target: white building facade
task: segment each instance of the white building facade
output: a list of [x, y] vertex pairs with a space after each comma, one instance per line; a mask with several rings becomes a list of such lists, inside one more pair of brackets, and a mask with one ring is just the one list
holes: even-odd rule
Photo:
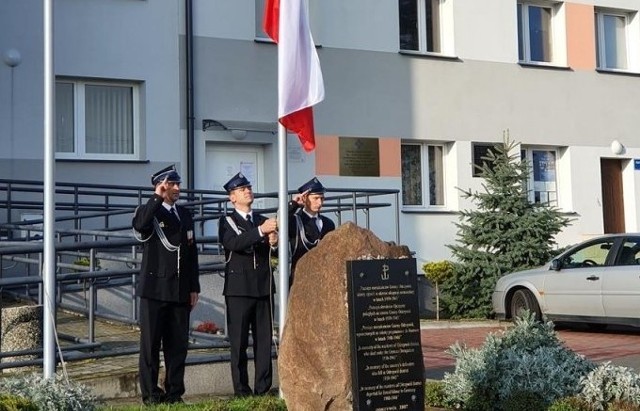
[[[482, 179], [474, 175], [473, 163], [507, 131], [534, 167], [530, 179], [531, 201], [552, 204], [575, 220], [557, 239], [562, 246], [610, 231], [640, 232], [640, 0], [586, 0], [560, 1], [530, 0], [407, 0], [375, 2], [368, 0], [310, 0], [311, 24], [324, 76], [326, 99], [314, 109], [317, 150], [304, 154], [294, 136], [288, 137], [289, 190], [317, 175], [325, 186], [335, 188], [379, 188], [400, 190], [400, 242], [413, 249], [419, 262], [449, 258], [448, 244], [454, 243], [459, 211], [474, 206], [461, 198], [458, 188], [481, 189]], [[191, 188], [222, 190], [222, 184], [240, 169], [248, 174], [258, 192], [277, 192], [277, 139], [274, 133], [277, 107], [277, 50], [260, 29], [264, 0], [54, 0], [54, 63], [56, 79], [56, 181], [147, 185], [153, 171], [176, 162]], [[41, 0], [3, 0], [0, 7], [0, 139], [0, 172], [3, 179], [43, 179], [43, 21]], [[379, 156], [364, 176], [343, 170], [345, 150], [352, 144], [373, 147]], [[395, 217], [389, 207], [370, 212], [371, 229], [382, 239], [395, 240]]]

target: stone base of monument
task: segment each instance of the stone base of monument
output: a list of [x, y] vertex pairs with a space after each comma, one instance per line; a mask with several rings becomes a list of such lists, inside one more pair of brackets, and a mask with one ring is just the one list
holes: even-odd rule
[[[19, 351], [35, 349], [42, 347], [42, 320], [43, 310], [42, 306], [24, 305], [26, 306], [9, 307], [1, 309], [0, 320], [0, 352], [4, 353], [14, 351]], [[2, 358], [2, 362], [29, 360], [37, 358], [37, 355], [24, 355], [22, 356]], [[10, 368], [2, 371], [6, 373], [17, 370], [24, 371], [25, 369]]]
[[395, 246], [381, 240], [370, 231], [348, 222], [327, 235], [319, 244], [299, 260], [296, 270], [296, 279], [290, 291], [286, 322], [283, 334], [278, 362], [281, 390], [289, 410], [352, 410], [354, 405], [351, 366], [351, 351], [347, 277], [347, 262], [353, 260], [410, 258], [410, 250], [405, 246]]

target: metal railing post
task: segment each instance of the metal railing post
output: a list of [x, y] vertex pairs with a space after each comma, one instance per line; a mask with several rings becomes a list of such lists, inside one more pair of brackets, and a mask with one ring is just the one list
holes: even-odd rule
[[357, 220], [357, 196], [355, 190], [352, 194], [352, 204], [353, 220], [354, 224], [358, 225]]
[[[366, 228], [369, 229], [370, 229], [370, 209], [368, 208], [364, 208], [363, 211], [365, 215]], [[366, 199], [366, 203], [368, 206], [370, 198], [369, 194], [368, 193], [365, 197]]]
[[[88, 315], [89, 325], [89, 333], [88, 331], [89, 342], [91, 343], [95, 342], [95, 312], [96, 306], [97, 292], [95, 286], [95, 282], [96, 280], [92, 278], [90, 281], [89, 309]], [[96, 252], [95, 248], [91, 248], [89, 252], [89, 268], [90, 272], [94, 272], [96, 268], [95, 259]]]
[[[8, 224], [12, 224], [12, 184], [8, 182], [7, 187], [7, 220]], [[9, 229], [7, 236], [9, 240], [13, 240], [13, 229]]]
[[[42, 305], [44, 300], [43, 297], [43, 285], [42, 281], [38, 283], [38, 305]], [[43, 257], [43, 252], [38, 253], [38, 273], [42, 273], [44, 256]], [[29, 285], [26, 285], [26, 291], [27, 295], [30, 295]]]
[[109, 215], [108, 211], [110, 210], [109, 200], [110, 196], [108, 194], [106, 195], [105, 196], [105, 219], [105, 228], [108, 229], [109, 227]]
[[[137, 285], [137, 274], [132, 274], [132, 279], [131, 283], [132, 285], [131, 289], [132, 305], [132, 320], [137, 323], [138, 321], [138, 312], [137, 295], [136, 291]], [[132, 248], [132, 260], [136, 261], [137, 255], [137, 249], [135, 245]]]
[[[74, 201], [73, 206], [74, 212], [74, 216], [78, 216], [79, 214], [79, 187], [75, 185], [74, 190], [74, 197], [73, 195]], [[80, 221], [79, 219], [74, 219], [74, 228], [76, 229], [80, 229], [79, 225]]]

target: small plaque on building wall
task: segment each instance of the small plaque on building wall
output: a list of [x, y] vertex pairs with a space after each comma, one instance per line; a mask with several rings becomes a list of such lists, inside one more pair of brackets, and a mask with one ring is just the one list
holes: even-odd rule
[[634, 159], [634, 169], [640, 171], [640, 159]]
[[375, 138], [339, 137], [339, 142], [340, 176], [371, 176], [375, 177], [380, 176], [379, 140]]

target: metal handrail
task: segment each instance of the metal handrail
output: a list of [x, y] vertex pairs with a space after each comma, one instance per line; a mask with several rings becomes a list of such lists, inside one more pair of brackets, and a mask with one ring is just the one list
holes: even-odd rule
[[[98, 184], [79, 184], [58, 182], [55, 189], [56, 201], [56, 288], [60, 294], [55, 301], [60, 307], [63, 293], [77, 291], [79, 287], [88, 291], [88, 305], [83, 313], [88, 317], [88, 344], [95, 344], [95, 327], [98, 289], [125, 285], [131, 288], [132, 301], [136, 300], [135, 288], [140, 260], [139, 242], [132, 237], [130, 222], [134, 209], [145, 201], [154, 192], [151, 187]], [[43, 303], [42, 280], [43, 243], [30, 241], [33, 233], [41, 232], [42, 219], [15, 221], [20, 212], [42, 211], [43, 184], [38, 181], [0, 179], [0, 233], [6, 233], [6, 241], [0, 241], [0, 300], [4, 291], [11, 291], [32, 299], [37, 290], [37, 303]], [[336, 214], [337, 225], [342, 224], [345, 215], [358, 224], [358, 213], [365, 213], [364, 226], [369, 229], [371, 209], [392, 207], [395, 215], [397, 243], [400, 239], [398, 190], [376, 189], [327, 189], [323, 211]], [[219, 219], [230, 210], [226, 192], [211, 190], [182, 190], [183, 204], [194, 212], [194, 221], [200, 229], [198, 245], [214, 244], [220, 250], [217, 236], [205, 236], [205, 223]], [[3, 277], [3, 262], [25, 265], [25, 275], [17, 277]], [[98, 259], [125, 262], [132, 267], [120, 270], [96, 270]], [[216, 273], [224, 269], [222, 262], [200, 265], [200, 273]], [[137, 323], [137, 306], [133, 303], [130, 317], [116, 319], [131, 324]], [[89, 267], [68, 262], [70, 258], [88, 257]], [[256, 198], [277, 198], [278, 193], [255, 193]], [[255, 209], [268, 215], [277, 212], [275, 208]], [[373, 199], [382, 196], [392, 196], [394, 201], [378, 201]], [[26, 235], [20, 241], [14, 241], [13, 234], [21, 232]], [[12, 363], [0, 364], [0, 369], [11, 367]], [[32, 363], [30, 361], [16, 362], [15, 366]], [[2, 357], [9, 356], [15, 353], [1, 353]], [[108, 250], [119, 250], [110, 255]], [[103, 351], [94, 355], [105, 356]]]

